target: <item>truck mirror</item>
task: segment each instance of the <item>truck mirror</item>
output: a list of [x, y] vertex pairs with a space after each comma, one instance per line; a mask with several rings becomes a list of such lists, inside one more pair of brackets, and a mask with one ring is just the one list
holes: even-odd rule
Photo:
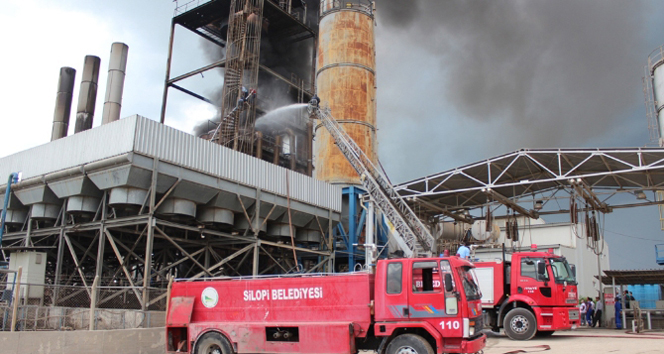
[[537, 271], [538, 275], [543, 276], [543, 278], [546, 274], [546, 264], [542, 262], [537, 262]]
[[570, 265], [572, 273], [575, 279], [576, 277], [576, 268], [575, 264], [572, 264]]
[[445, 291], [448, 292], [452, 292], [454, 289], [452, 280], [452, 276], [450, 273], [446, 273], [444, 278], [445, 284]]

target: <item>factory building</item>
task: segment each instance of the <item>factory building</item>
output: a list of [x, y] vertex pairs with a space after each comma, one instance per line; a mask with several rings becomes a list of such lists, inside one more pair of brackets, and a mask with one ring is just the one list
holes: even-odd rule
[[[41, 286], [21, 295], [22, 303], [55, 306], [164, 310], [168, 279], [352, 270], [360, 259], [366, 221], [359, 178], [321, 126], [314, 126], [303, 107], [316, 93], [316, 81], [322, 82], [318, 94], [361, 147], [375, 160], [375, 66], [373, 3], [366, 1], [330, 1], [216, 0], [184, 4], [174, 10], [161, 115], [160, 122], [121, 111], [125, 74], [131, 63], [129, 47], [123, 43], [113, 43], [101, 119], [94, 111], [101, 62], [97, 56], [86, 56], [73, 135], [67, 136], [77, 72], [72, 68], [62, 68], [57, 90], [51, 142], [0, 159], [0, 177], [9, 181], [2, 189], [9, 191], [2, 245], [7, 257], [27, 266], [20, 280]], [[218, 114], [204, 130], [192, 135], [167, 127], [168, 93], [174, 89], [216, 106]], [[201, 36], [221, 54], [213, 63], [173, 78], [170, 73], [177, 26]], [[210, 98], [185, 86], [188, 78], [219, 67], [225, 71], [219, 97]], [[258, 119], [282, 107], [291, 117], [278, 126], [256, 124]], [[102, 125], [92, 129], [93, 119], [100, 119]]]

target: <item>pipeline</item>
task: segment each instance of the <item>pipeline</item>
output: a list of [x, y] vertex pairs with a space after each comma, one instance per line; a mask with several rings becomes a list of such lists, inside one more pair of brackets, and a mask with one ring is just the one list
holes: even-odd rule
[[[1, 216], [0, 233], [0, 250], [2, 247], [2, 239], [4, 232], [6, 215], [10, 196], [11, 196], [11, 183], [17, 183], [19, 178], [18, 173], [12, 172], [9, 176], [7, 184], [3, 208]], [[3, 261], [5, 258], [4, 251], [2, 252], [3, 256]]]

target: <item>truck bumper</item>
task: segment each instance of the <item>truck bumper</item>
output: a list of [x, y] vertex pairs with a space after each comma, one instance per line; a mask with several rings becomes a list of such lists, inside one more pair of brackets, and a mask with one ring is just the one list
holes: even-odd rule
[[575, 307], [536, 307], [535, 310], [537, 318], [538, 330], [545, 331], [556, 331], [573, 329], [578, 327], [579, 323], [579, 310]]
[[442, 352], [439, 352], [439, 354], [444, 353], [476, 353], [481, 351], [485, 348], [487, 339], [486, 335], [482, 333], [481, 335], [473, 339], [461, 339], [443, 338], [444, 342], [444, 346]]

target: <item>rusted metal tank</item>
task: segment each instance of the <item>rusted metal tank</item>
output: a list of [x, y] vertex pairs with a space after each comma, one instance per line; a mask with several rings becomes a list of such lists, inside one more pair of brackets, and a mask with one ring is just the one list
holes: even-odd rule
[[[376, 158], [376, 114], [375, 51], [373, 5], [372, 1], [336, 1], [326, 0], [321, 2], [316, 80], [317, 84], [317, 92], [322, 104], [329, 106], [334, 117], [364, 152], [375, 162]], [[361, 185], [359, 176], [334, 144], [333, 139], [322, 125], [316, 125], [315, 130], [315, 178], [331, 183], [347, 185]]]

